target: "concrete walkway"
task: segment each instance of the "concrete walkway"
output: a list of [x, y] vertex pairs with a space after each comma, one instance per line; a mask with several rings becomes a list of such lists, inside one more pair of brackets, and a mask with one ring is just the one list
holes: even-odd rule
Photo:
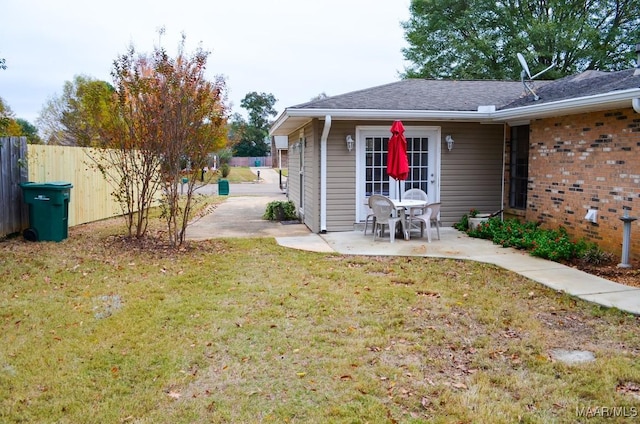
[[[318, 252], [334, 252], [353, 255], [412, 256], [464, 259], [494, 264], [503, 268], [517, 273], [556, 290], [567, 293], [588, 301], [640, 315], [640, 289], [616, 283], [558, 263], [534, 257], [525, 252], [495, 245], [489, 241], [472, 238], [452, 228], [441, 228], [441, 240], [434, 239], [432, 243], [427, 243], [425, 239], [416, 238], [406, 241], [400, 239], [391, 244], [387, 238], [374, 241], [371, 235], [365, 236], [361, 231], [331, 232], [324, 234], [312, 234], [304, 224], [284, 225], [280, 223], [266, 221], [261, 218], [269, 202], [273, 200], [286, 200], [286, 196], [279, 188], [279, 176], [272, 168], [258, 168], [261, 172], [261, 182], [230, 185], [230, 197], [210, 214], [193, 223], [188, 230], [188, 239], [197, 240], [222, 237], [274, 237], [278, 244], [285, 247]], [[218, 194], [210, 186], [208, 194]], [[203, 188], [202, 192], [207, 194], [207, 189]]]

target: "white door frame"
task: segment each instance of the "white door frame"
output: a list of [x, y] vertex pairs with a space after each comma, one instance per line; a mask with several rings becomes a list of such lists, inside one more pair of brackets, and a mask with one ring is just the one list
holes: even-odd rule
[[[365, 138], [373, 136], [378, 137], [391, 137], [390, 126], [356, 126], [356, 173], [355, 222], [364, 222], [367, 214], [367, 209], [365, 205], [366, 192], [365, 191], [365, 173], [366, 147]], [[438, 202], [440, 198], [441, 153], [441, 127], [437, 126], [417, 126], [405, 125], [405, 130], [404, 134], [406, 138], [415, 137], [429, 137], [429, 161], [428, 166], [430, 170], [428, 186], [429, 196], [431, 202]], [[389, 177], [390, 196], [394, 198], [397, 194], [397, 182]]]

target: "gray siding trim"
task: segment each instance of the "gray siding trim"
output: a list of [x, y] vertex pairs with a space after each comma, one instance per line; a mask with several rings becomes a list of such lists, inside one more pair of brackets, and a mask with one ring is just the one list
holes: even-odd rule
[[443, 225], [450, 226], [459, 220], [463, 214], [468, 213], [473, 207], [483, 213], [490, 213], [499, 211], [502, 207], [504, 125], [489, 125], [457, 123], [442, 125], [442, 137], [451, 134], [455, 141], [453, 149], [450, 153], [443, 145], [441, 161], [441, 200], [442, 204], [441, 215]]
[[328, 137], [327, 148], [327, 162], [328, 166], [327, 179], [327, 231], [350, 231], [354, 229], [354, 224], [356, 211], [354, 202], [356, 183], [356, 149], [350, 152], [347, 149], [345, 139], [349, 133], [355, 140], [355, 126], [353, 122], [341, 121], [334, 121]]

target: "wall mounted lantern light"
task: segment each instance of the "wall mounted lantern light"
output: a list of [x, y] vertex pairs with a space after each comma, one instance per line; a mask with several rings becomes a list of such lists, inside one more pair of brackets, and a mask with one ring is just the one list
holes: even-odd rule
[[447, 135], [445, 138], [445, 142], [446, 140], [448, 150], [451, 151], [453, 147], [454, 143], [454, 139], [450, 136], [452, 135]]
[[355, 142], [352, 138], [351, 135], [347, 135], [346, 138], [346, 145], [349, 152], [351, 152], [353, 149]]

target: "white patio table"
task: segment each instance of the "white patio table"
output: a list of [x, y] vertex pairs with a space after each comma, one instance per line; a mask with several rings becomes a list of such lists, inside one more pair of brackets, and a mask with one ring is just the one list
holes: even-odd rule
[[411, 211], [410, 210], [414, 208], [422, 208], [426, 207], [427, 203], [426, 201], [415, 199], [405, 199], [401, 200], [395, 199], [390, 199], [393, 203], [395, 207], [401, 218], [402, 228], [405, 240], [410, 240], [410, 231], [409, 224], [407, 221], [407, 216], [411, 216], [411, 213], [407, 214], [407, 210]]

